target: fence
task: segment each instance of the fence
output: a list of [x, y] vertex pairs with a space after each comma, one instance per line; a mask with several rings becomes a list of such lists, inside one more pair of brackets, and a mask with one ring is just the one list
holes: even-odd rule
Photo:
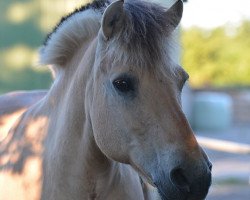
[[218, 151], [222, 151], [231, 153], [242, 154], [246, 154], [250, 155], [250, 145], [246, 144], [239, 143], [222, 140], [207, 138], [209, 137], [204, 137], [198, 136], [197, 139], [199, 143], [202, 147]]

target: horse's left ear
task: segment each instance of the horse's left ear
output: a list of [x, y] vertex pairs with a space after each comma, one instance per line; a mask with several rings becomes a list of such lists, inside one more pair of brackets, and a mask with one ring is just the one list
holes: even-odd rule
[[106, 9], [103, 15], [102, 22], [102, 27], [101, 27], [103, 35], [107, 41], [109, 39], [114, 35], [114, 33], [118, 31], [119, 27], [120, 29], [123, 21], [124, 15], [123, 7], [124, 1], [125, 0], [119, 0], [110, 4]]
[[166, 12], [165, 14], [166, 20], [167, 31], [170, 33], [171, 32], [178, 26], [181, 20], [183, 11], [183, 4], [182, 0], [177, 0]]

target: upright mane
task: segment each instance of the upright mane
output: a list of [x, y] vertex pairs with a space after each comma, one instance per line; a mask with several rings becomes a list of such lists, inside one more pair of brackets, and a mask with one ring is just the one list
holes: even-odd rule
[[111, 2], [108, 0], [94, 0], [93, 2], [79, 8], [74, 11], [66, 16], [62, 17], [59, 23], [55, 27], [52, 32], [48, 34], [40, 51], [40, 63], [45, 65], [52, 64], [61, 66], [70, 59], [74, 52], [80, 44], [90, 37], [96, 34], [100, 27], [100, 20], [104, 10]]
[[[124, 13], [126, 17], [118, 33], [112, 39], [109, 43], [107, 55], [112, 59], [117, 59], [125, 63], [131, 63], [137, 66], [154, 66], [164, 59], [170, 62], [175, 59], [172, 52], [175, 52], [176, 45], [173, 32], [173, 27], [171, 27], [172, 19], [166, 19], [165, 13], [167, 9], [165, 7], [142, 0], [125, 0], [124, 5]], [[40, 63], [44, 65], [50, 65], [62, 67], [71, 59], [75, 52], [84, 42], [96, 36], [101, 26], [101, 20], [104, 10], [113, 1], [109, 0], [95, 0], [90, 4], [85, 5], [64, 17], [61, 20], [51, 33], [48, 35], [40, 52]]]
[[123, 63], [131, 63], [139, 67], [142, 66], [151, 66], [153, 67], [158, 64], [160, 65], [163, 63], [158, 63], [167, 59], [169, 64], [173, 58], [172, 52], [177, 52], [173, 49], [177, 47], [174, 36], [173, 31], [174, 28], [172, 26], [174, 18], [166, 18], [166, 8], [157, 4], [151, 2], [139, 0], [138, 1], [130, 0], [126, 0], [124, 3], [124, 10], [125, 20], [121, 23], [120, 30], [117, 31], [115, 37], [112, 37], [110, 42], [108, 54], [110, 57], [110, 59], [115, 59], [119, 60]]

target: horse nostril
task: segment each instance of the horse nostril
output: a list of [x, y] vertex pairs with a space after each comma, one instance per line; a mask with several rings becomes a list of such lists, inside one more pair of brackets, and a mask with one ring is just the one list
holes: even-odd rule
[[184, 192], [190, 192], [190, 187], [187, 179], [185, 175], [184, 174], [183, 169], [179, 168], [177, 168], [173, 169], [170, 173], [170, 178], [172, 183], [179, 189]]
[[209, 160], [208, 163], [208, 167], [211, 173], [212, 169], [212, 165], [213, 166], [211, 162]]

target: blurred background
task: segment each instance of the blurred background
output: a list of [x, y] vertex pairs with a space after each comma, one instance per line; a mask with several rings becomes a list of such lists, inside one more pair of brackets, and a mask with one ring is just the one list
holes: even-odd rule
[[37, 66], [38, 56], [38, 50], [45, 40], [46, 36], [65, 13], [71, 12], [78, 6], [87, 2], [88, 1], [70, 0], [51, 0], [53, 1], [45, 0], [1, 0], [0, 3], [0, 79], [0, 93], [2, 93], [14, 90], [27, 89], [25, 90], [47, 88], [51, 85], [51, 77], [48, 68]]
[[[205, 147], [214, 165], [214, 182], [207, 199], [212, 200], [250, 200], [250, 154], [249, 150], [250, 140], [250, 34], [250, 0], [189, 0], [185, 2], [183, 20], [179, 32], [181, 44], [177, 53], [183, 66], [190, 75], [189, 81], [183, 92], [183, 108], [191, 125], [194, 129], [201, 144]], [[77, 0], [0, 0], [0, 94], [15, 90], [23, 90], [46, 89], [51, 85], [52, 79], [49, 70], [43, 66], [38, 66], [38, 51], [46, 37], [63, 15], [72, 11], [77, 7], [91, 1]], [[175, 0], [157, 0], [169, 7]]]

